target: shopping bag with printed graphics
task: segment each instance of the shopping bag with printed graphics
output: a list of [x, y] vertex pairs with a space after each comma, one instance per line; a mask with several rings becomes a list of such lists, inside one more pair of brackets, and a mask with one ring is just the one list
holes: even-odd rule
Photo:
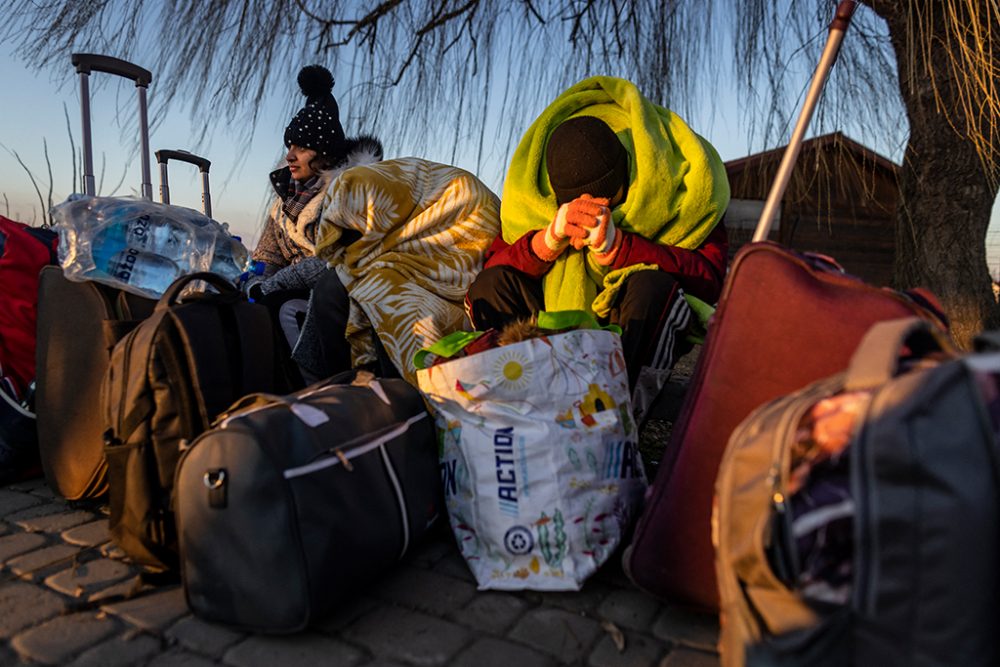
[[[432, 408], [438, 429], [441, 473], [450, 523], [462, 553], [481, 589], [577, 590], [615, 550], [631, 520], [638, 514], [646, 485], [629, 398], [628, 382], [618, 333], [600, 329], [595, 327], [536, 337], [432, 365], [417, 372], [419, 386]], [[565, 329], [545, 322], [566, 325], [566, 313], [539, 314], [540, 329]], [[429, 350], [439, 353], [457, 338], [461, 348], [476, 336], [461, 331]], [[418, 368], [428, 360], [418, 355]], [[582, 316], [577, 325], [588, 326]]]

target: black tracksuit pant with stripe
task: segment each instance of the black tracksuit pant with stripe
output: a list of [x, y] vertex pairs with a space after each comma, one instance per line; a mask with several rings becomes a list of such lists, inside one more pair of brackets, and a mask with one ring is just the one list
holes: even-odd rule
[[[668, 371], [676, 360], [692, 348], [683, 335], [693, 315], [676, 280], [664, 271], [645, 270], [633, 273], [623, 282], [607, 319], [601, 324], [616, 324], [622, 328], [622, 344], [631, 390], [635, 387], [641, 368], [646, 367]], [[497, 265], [483, 270], [471, 285], [465, 302], [475, 330], [501, 329], [511, 321], [528, 317], [544, 309], [542, 282], [507, 265]]]

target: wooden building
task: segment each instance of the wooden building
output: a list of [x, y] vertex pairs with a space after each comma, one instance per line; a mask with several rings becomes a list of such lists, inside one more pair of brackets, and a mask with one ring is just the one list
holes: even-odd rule
[[[898, 198], [897, 165], [838, 132], [805, 141], [802, 148], [769, 238], [797, 250], [817, 252], [832, 257], [848, 272], [876, 285], [890, 285], [895, 250], [894, 219]], [[783, 147], [725, 163], [733, 196], [726, 218], [732, 253], [751, 239], [753, 232], [785, 151]]]

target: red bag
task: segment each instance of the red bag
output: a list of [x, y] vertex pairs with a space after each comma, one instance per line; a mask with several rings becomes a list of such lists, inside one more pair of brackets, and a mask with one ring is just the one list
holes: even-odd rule
[[37, 302], [40, 269], [56, 262], [55, 252], [58, 240], [57, 234], [52, 230], [32, 227], [0, 216], [0, 284], [3, 288], [0, 292], [0, 380], [18, 401], [24, 398], [35, 377], [35, 351]]
[[768, 241], [745, 245], [735, 257], [682, 406], [631, 543], [623, 556], [626, 573], [637, 586], [658, 596], [717, 610], [718, 604], [711, 522], [713, 497], [718, 467], [732, 431], [756, 407], [844, 369], [861, 339], [874, 322], [918, 315], [946, 330], [947, 322], [929, 293], [905, 293], [870, 285], [843, 272], [833, 261], [821, 256], [798, 253]]

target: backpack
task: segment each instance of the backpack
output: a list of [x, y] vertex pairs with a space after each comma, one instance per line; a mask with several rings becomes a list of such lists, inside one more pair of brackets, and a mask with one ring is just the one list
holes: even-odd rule
[[[174, 568], [177, 563], [177, 540], [173, 514], [174, 473], [183, 446], [208, 428], [217, 415], [239, 398], [250, 393], [284, 391], [275, 359], [276, 344], [269, 315], [265, 307], [247, 302], [235, 286], [213, 273], [196, 273], [178, 278], [157, 302], [153, 314], [115, 344], [101, 390], [101, 403], [104, 422], [104, 453], [107, 458], [111, 537], [135, 561], [159, 568]], [[178, 302], [180, 294], [191, 282], [202, 280], [216, 288], [219, 293], [202, 293]]]
[[0, 216], [0, 306], [0, 482], [11, 481], [36, 455], [37, 438], [33, 408], [38, 280], [39, 271], [46, 265], [55, 263], [57, 234], [49, 229], [37, 228]]
[[845, 371], [762, 406], [749, 415], [732, 434], [717, 480], [714, 523], [721, 612], [720, 646], [723, 666], [768, 665], [984, 666], [1000, 664], [1000, 646], [995, 637], [1000, 615], [1000, 466], [996, 440], [1000, 418], [1000, 353], [958, 355], [945, 335], [923, 319], [907, 318], [876, 323], [863, 338]]

